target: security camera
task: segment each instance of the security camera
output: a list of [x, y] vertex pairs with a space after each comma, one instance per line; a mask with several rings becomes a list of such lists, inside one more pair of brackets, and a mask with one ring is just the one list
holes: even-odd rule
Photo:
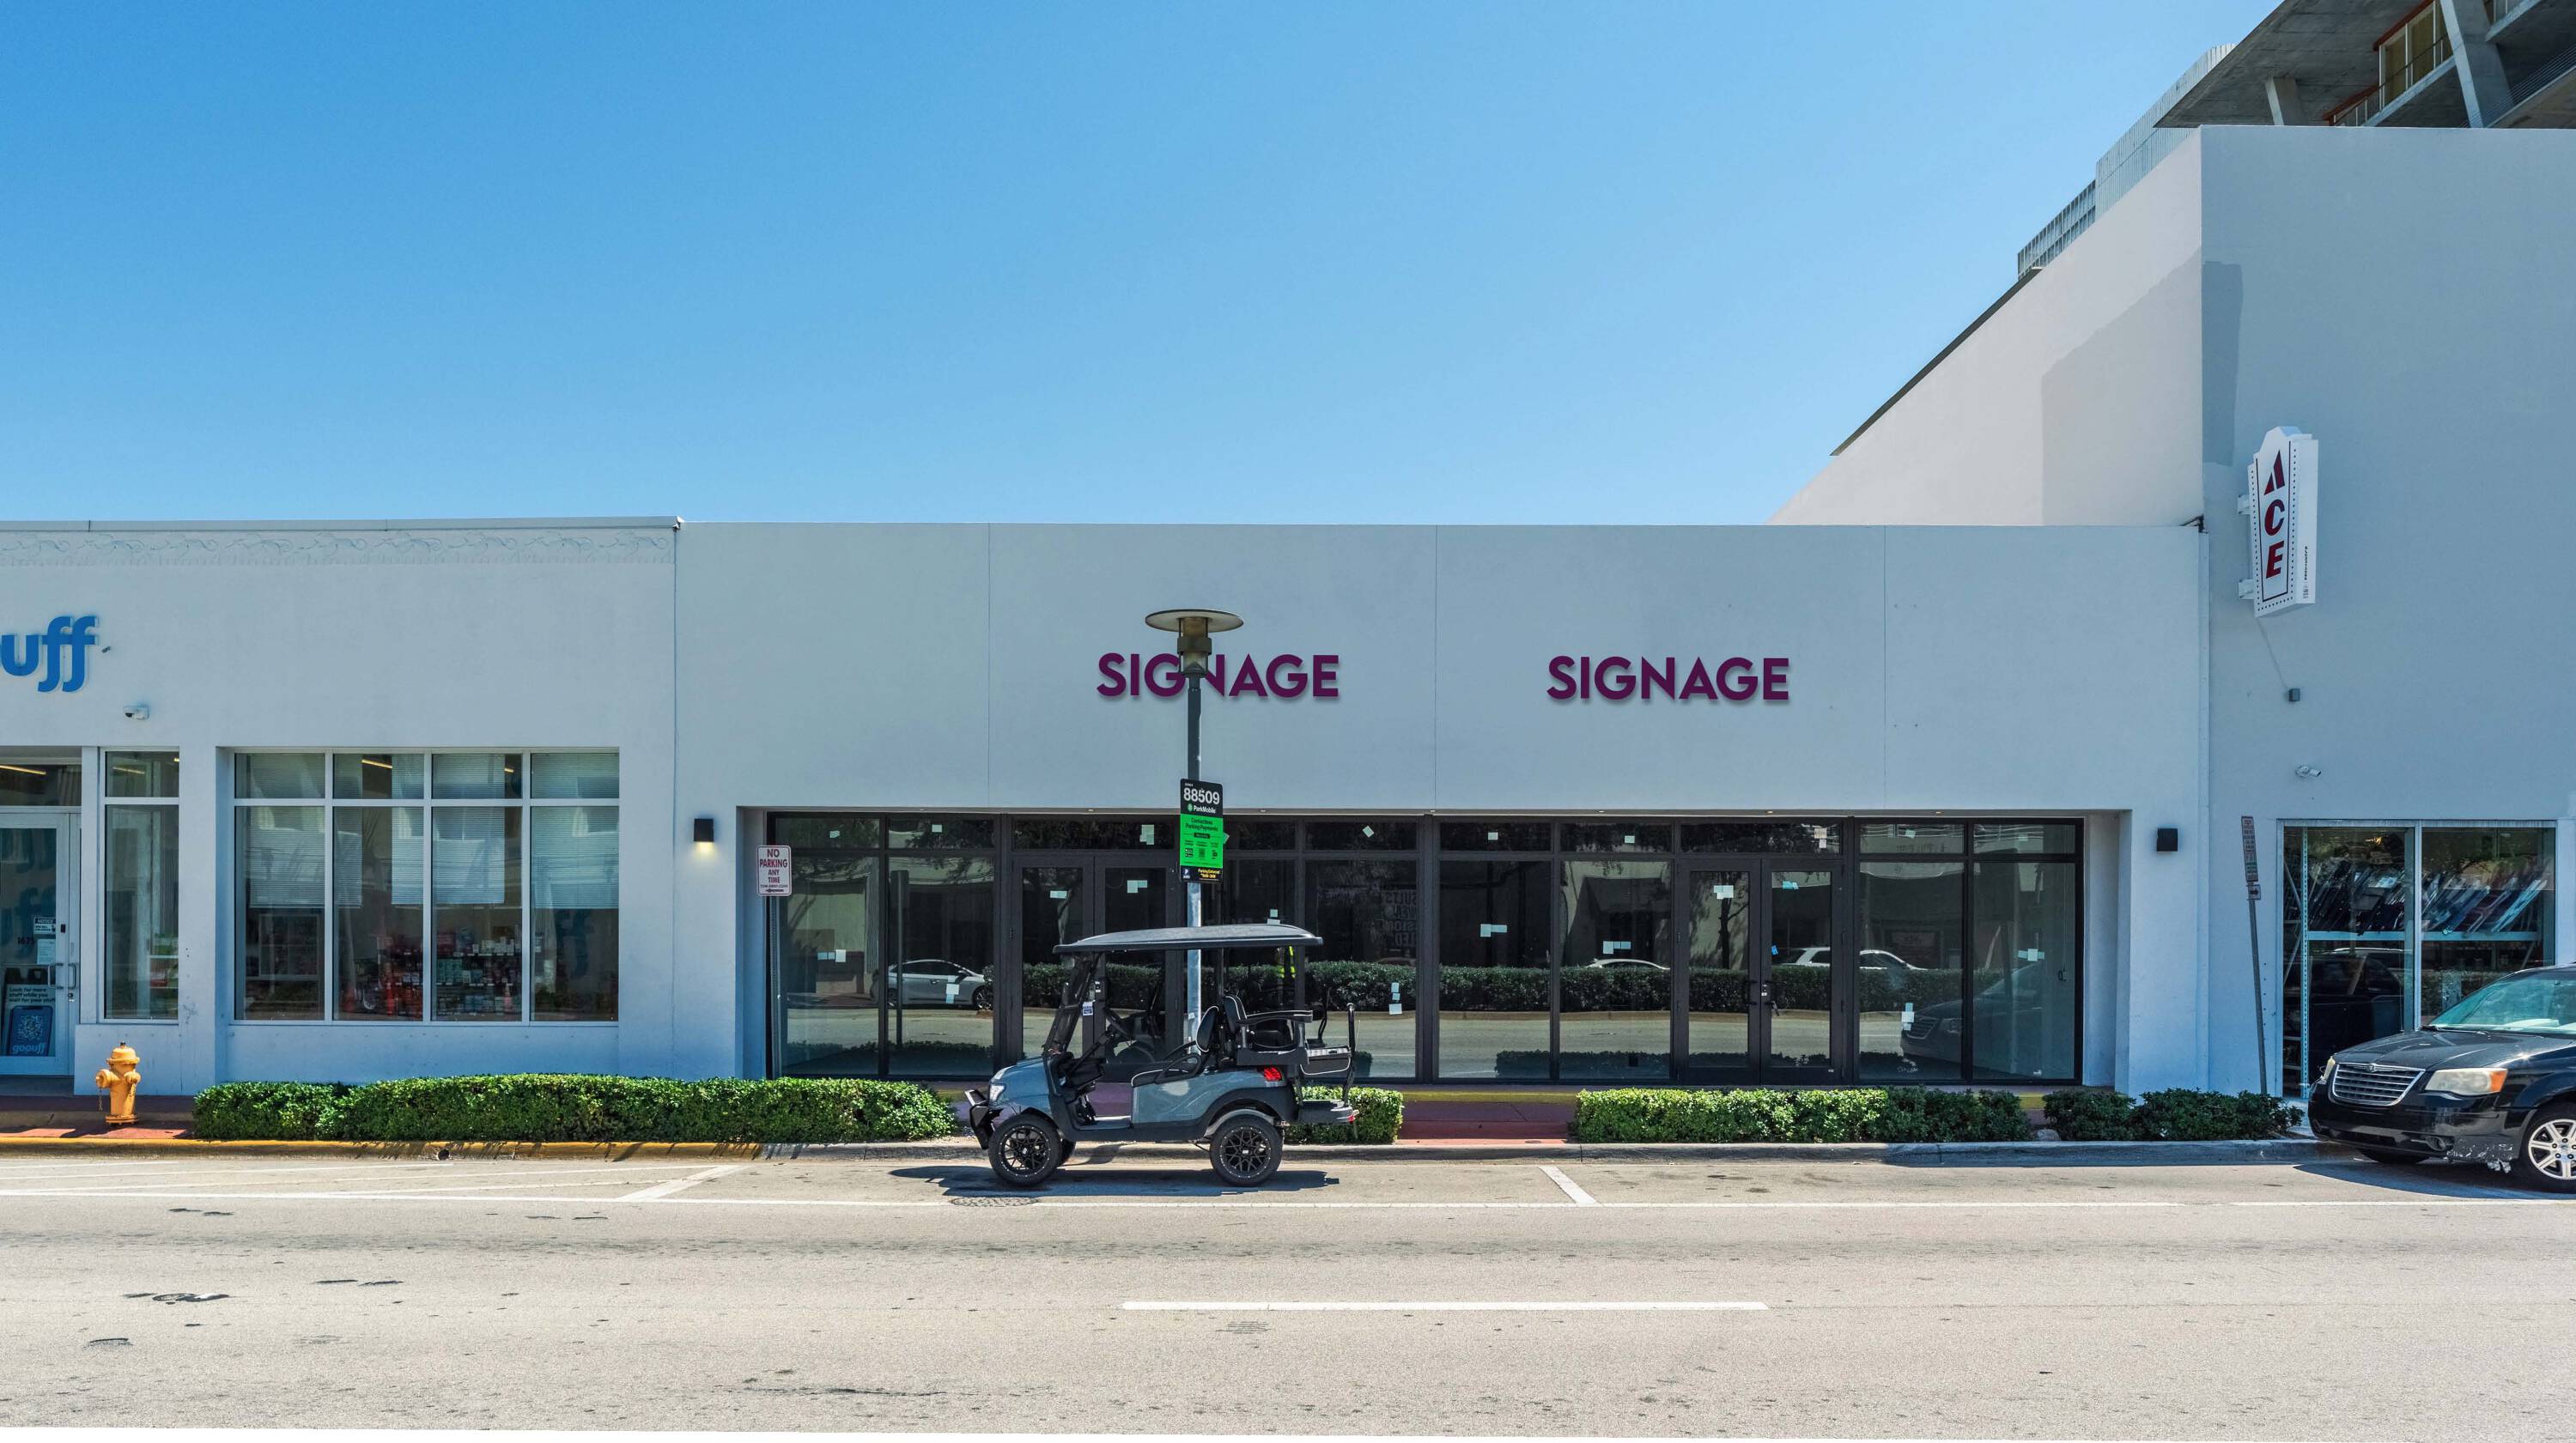
[[148, 720], [151, 714], [150, 705], [146, 702], [136, 702], [127, 705], [123, 710], [123, 714], [127, 719], [138, 721]]

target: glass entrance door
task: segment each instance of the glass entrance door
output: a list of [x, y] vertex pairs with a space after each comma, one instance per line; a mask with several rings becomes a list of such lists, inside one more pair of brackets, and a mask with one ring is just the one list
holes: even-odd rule
[[1682, 1074], [1692, 1080], [1793, 1084], [1830, 1082], [1843, 1078], [1834, 1040], [1848, 1012], [1849, 965], [1838, 938], [1841, 867], [1749, 861], [1696, 868], [1688, 872], [1678, 910], [1688, 940], [1680, 986], [1686, 1062]]
[[[1103, 933], [1177, 925], [1170, 868], [1131, 859], [1023, 854], [1019, 862], [1018, 974], [1009, 980], [1017, 994], [1019, 1056], [1034, 1056], [1063, 997], [1064, 969], [1053, 949], [1061, 943]], [[1172, 1021], [1185, 1006], [1183, 963], [1176, 956], [1157, 963], [1128, 959], [1110, 961], [1106, 973], [1106, 1015], [1085, 1020], [1083, 1038], [1087, 1046], [1114, 1017], [1118, 1032], [1105, 1076], [1118, 1081], [1165, 1057], [1179, 1038]]]
[[69, 818], [15, 820], [0, 828], [0, 1074], [52, 1075], [66, 1073], [75, 971], [70, 924], [62, 908], [78, 894], [68, 874], [74, 858]]

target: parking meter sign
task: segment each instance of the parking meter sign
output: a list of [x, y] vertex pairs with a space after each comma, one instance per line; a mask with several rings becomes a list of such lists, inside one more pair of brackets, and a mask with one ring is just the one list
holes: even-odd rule
[[1181, 784], [1177, 834], [1178, 860], [1186, 880], [1205, 882], [1220, 881], [1224, 859], [1223, 789], [1218, 783], [1184, 779]]

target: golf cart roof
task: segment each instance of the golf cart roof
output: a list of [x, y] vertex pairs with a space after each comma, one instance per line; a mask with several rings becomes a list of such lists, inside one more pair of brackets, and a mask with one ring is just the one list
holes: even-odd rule
[[1145, 929], [1102, 934], [1057, 946], [1054, 950], [1059, 955], [1131, 951], [1226, 950], [1321, 945], [1321, 937], [1303, 928], [1287, 924], [1260, 923]]

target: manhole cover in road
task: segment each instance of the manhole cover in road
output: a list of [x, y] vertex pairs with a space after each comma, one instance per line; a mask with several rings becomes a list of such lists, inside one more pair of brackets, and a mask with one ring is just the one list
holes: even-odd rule
[[964, 1196], [950, 1199], [954, 1205], [966, 1207], [1008, 1207], [1033, 1205], [1036, 1199], [1018, 1196], [994, 1195], [990, 1196]]

